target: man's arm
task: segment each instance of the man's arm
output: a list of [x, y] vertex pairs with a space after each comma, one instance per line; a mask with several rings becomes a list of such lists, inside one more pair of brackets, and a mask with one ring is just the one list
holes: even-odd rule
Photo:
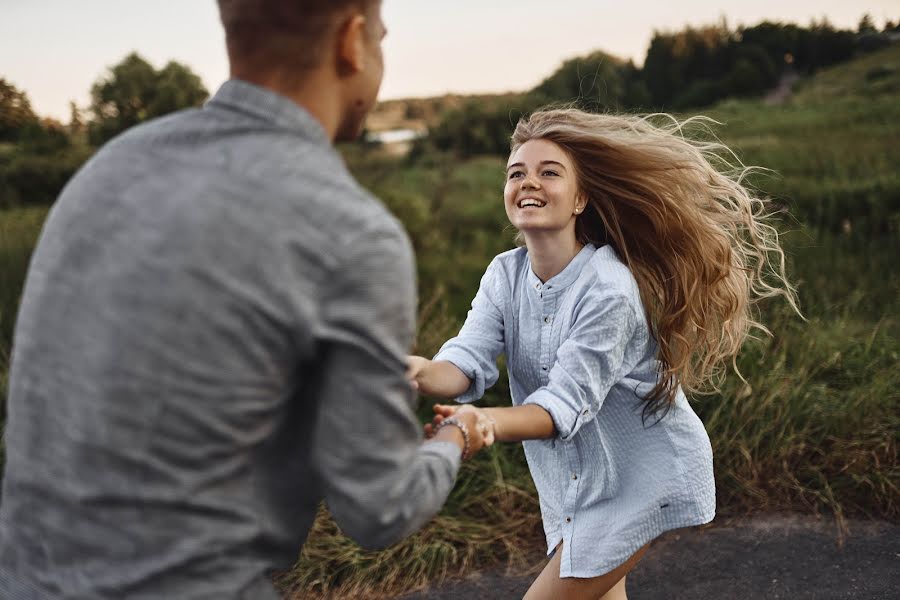
[[[357, 248], [350, 251], [331, 285], [331, 292], [323, 302], [325, 321], [321, 335], [325, 352], [322, 369], [315, 443], [314, 463], [324, 484], [326, 502], [339, 527], [363, 546], [378, 547], [393, 543], [424, 525], [440, 509], [453, 486], [459, 466], [463, 437], [457, 427], [445, 427], [433, 441], [423, 444], [422, 428], [413, 411], [414, 394], [405, 376], [405, 357], [414, 333], [415, 285], [411, 250], [404, 234], [392, 228], [364, 236]], [[476, 427], [468, 427], [471, 446], [481, 444]]]

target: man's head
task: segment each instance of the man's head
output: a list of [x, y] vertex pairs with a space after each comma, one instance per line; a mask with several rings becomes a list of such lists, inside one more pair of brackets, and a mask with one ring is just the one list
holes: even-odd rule
[[225, 31], [232, 76], [267, 86], [287, 95], [295, 95], [314, 81], [317, 86], [332, 85], [338, 106], [335, 138], [339, 141], [353, 139], [359, 135], [366, 115], [374, 105], [383, 75], [383, 62], [381, 43], [386, 31], [380, 15], [381, 0], [218, 0], [221, 18]]

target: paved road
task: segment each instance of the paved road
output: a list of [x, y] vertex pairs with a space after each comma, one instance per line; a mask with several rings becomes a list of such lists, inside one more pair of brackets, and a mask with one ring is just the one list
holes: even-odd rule
[[[838, 531], [832, 522], [805, 516], [762, 516], [722, 523], [708, 528], [670, 532], [654, 543], [645, 557], [627, 579], [628, 600], [767, 600], [780, 599], [803, 600], [900, 600], [900, 525], [875, 521], [849, 521], [846, 538], [838, 545]], [[397, 600], [521, 599], [534, 576], [509, 576], [496, 572], [481, 574], [418, 593], [405, 595]]]

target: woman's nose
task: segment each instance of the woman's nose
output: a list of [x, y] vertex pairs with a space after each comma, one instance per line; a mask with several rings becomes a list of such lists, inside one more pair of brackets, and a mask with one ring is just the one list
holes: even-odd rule
[[539, 188], [539, 184], [533, 177], [529, 175], [524, 178], [522, 184], [522, 189], [535, 189]]

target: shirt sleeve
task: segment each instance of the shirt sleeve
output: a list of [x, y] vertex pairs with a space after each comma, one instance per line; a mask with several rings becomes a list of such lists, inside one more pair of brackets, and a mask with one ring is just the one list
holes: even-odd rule
[[423, 442], [422, 426], [414, 414], [414, 394], [405, 377], [406, 357], [415, 329], [415, 278], [411, 248], [405, 234], [393, 229], [381, 234], [366, 233], [334, 275], [329, 296], [322, 301], [324, 313], [321, 380], [313, 460], [323, 484], [326, 503], [340, 529], [363, 546], [373, 548], [391, 544], [421, 527], [439, 511], [453, 487], [460, 463], [460, 448], [449, 442]]
[[552, 417], [559, 439], [568, 440], [578, 432], [582, 425], [595, 417], [612, 386], [625, 375], [629, 367], [625, 364], [626, 350], [636, 331], [638, 324], [633, 307], [625, 297], [600, 298], [587, 296], [568, 337], [559, 347], [555, 363], [550, 370], [547, 385], [537, 389], [524, 400], [524, 404], [534, 404], [543, 407]]
[[504, 322], [499, 300], [502, 296], [498, 288], [498, 266], [496, 260], [491, 263], [483, 276], [465, 322], [457, 336], [447, 341], [435, 356], [433, 360], [446, 360], [458, 367], [472, 382], [468, 390], [456, 399], [457, 402], [472, 402], [481, 398], [486, 390], [495, 384], [499, 376], [496, 360], [504, 348]]

